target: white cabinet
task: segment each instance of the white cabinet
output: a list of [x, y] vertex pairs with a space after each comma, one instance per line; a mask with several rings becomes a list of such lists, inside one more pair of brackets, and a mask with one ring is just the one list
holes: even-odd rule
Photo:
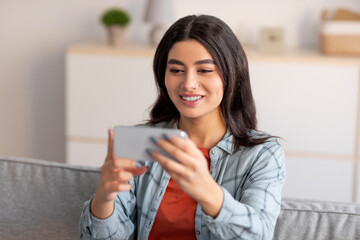
[[287, 176], [283, 191], [283, 196], [286, 197], [302, 198], [316, 200], [340, 201], [343, 202], [351, 202], [353, 195], [353, 172], [354, 166], [352, 161], [338, 159], [334, 159], [311, 157], [302, 157], [286, 156]]
[[284, 197], [290, 197], [337, 201], [350, 201], [355, 200], [355, 187], [357, 175], [354, 169], [357, 158], [358, 119], [359, 73], [359, 66], [350, 64], [342, 65], [319, 62], [312, 63], [300, 62], [284, 62], [250, 61], [250, 73], [254, 96], [257, 105], [259, 129], [281, 137], [286, 156], [287, 170], [287, 178], [283, 193]]
[[[249, 64], [252, 87], [258, 111], [259, 129], [281, 137], [287, 160], [287, 180], [282, 194], [286, 197], [292, 197], [338, 201], [360, 201], [360, 168], [357, 163], [359, 159], [359, 103], [360, 59], [324, 57], [315, 53], [307, 54], [302, 53], [274, 56], [248, 51]], [[113, 49], [97, 44], [80, 44], [69, 48], [67, 52], [66, 110], [67, 162], [74, 164], [100, 166], [105, 158], [107, 145], [107, 129], [117, 124], [135, 125], [148, 118], [148, 111], [156, 96], [156, 90], [152, 70], [153, 49], [130, 48], [126, 49]]]
[[156, 91], [152, 70], [152, 59], [153, 51], [145, 49], [135, 50], [113, 49], [95, 45], [80, 45], [71, 47], [67, 50], [66, 65], [67, 74], [66, 81], [66, 112], [67, 162], [72, 164], [81, 165], [101, 166], [106, 155], [107, 145], [107, 130], [117, 124], [132, 125], [140, 123], [148, 118], [149, 108], [155, 99]]
[[281, 63], [273, 64], [250, 62], [250, 72], [255, 100], [257, 105], [259, 124], [259, 128], [278, 135], [284, 138], [284, 145], [287, 151], [350, 156], [353, 156], [355, 144], [358, 88], [358, 70], [356, 66], [351, 67], [309, 64], [285, 64]]

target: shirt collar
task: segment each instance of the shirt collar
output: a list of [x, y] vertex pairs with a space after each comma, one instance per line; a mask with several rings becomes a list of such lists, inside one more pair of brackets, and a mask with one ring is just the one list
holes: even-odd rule
[[217, 145], [217, 147], [221, 148], [221, 149], [230, 154], [233, 152], [234, 146], [233, 140], [233, 136], [229, 128], [228, 128], [223, 138]]

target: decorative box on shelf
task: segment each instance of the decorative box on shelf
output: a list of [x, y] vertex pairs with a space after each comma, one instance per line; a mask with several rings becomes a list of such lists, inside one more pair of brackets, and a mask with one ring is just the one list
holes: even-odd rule
[[321, 48], [323, 53], [331, 55], [343, 55], [360, 56], [360, 15], [351, 11], [344, 9], [338, 9], [334, 16], [329, 20], [329, 12], [325, 11], [323, 15], [323, 21], [321, 31]]

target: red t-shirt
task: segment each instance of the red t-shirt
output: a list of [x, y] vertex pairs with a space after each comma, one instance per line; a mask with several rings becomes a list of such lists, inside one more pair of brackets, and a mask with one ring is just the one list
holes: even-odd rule
[[[197, 202], [184, 192], [180, 188], [174, 180], [170, 179], [168, 186], [161, 202], [153, 225], [148, 240], [158, 240], [162, 239], [173, 240], [196, 239], [195, 232], [195, 214], [196, 210]], [[210, 161], [209, 150], [211, 149], [205, 148], [199, 148], [202, 152], [206, 158], [208, 162], [208, 166], [210, 166]]]

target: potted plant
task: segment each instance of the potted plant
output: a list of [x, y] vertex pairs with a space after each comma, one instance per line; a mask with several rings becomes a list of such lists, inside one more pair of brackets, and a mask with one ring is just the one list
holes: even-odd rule
[[128, 13], [124, 10], [120, 8], [110, 8], [103, 13], [101, 17], [101, 21], [105, 26], [107, 30], [108, 34], [108, 36], [109, 44], [113, 46], [118, 46], [122, 45], [125, 28], [129, 23], [130, 21], [130, 17]]

